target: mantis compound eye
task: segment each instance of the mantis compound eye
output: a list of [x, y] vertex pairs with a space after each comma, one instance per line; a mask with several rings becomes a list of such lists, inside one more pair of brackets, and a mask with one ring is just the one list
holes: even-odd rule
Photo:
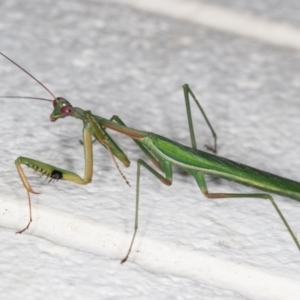
[[73, 114], [74, 110], [74, 108], [70, 106], [65, 106], [61, 108], [60, 113], [61, 115], [65, 117], [65, 116], [69, 116]]

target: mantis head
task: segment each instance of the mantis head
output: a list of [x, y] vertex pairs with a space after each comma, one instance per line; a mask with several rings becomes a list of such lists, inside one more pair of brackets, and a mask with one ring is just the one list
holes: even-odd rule
[[54, 109], [50, 116], [50, 121], [53, 122], [60, 118], [64, 118], [68, 116], [73, 116], [73, 115], [75, 111], [74, 107], [64, 98], [60, 97], [58, 97], [54, 99], [53, 102]]

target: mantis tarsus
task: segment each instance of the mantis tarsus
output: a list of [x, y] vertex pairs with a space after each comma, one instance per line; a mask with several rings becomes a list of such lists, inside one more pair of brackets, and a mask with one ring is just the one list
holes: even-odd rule
[[163, 183], [167, 185], [172, 185], [172, 164], [176, 165], [194, 177], [201, 191], [209, 199], [224, 198], [257, 198], [266, 199], [270, 201], [289, 232], [297, 247], [300, 251], [300, 245], [295, 235], [273, 199], [268, 193], [210, 193], [206, 187], [205, 175], [212, 175], [265, 191], [288, 197], [295, 200], [300, 201], [300, 183], [223, 158], [197, 149], [192, 120], [189, 99], [190, 95], [200, 110], [214, 137], [214, 147], [210, 149], [215, 153], [217, 148], [216, 135], [200, 104], [187, 84], [183, 86], [186, 107], [192, 147], [188, 147], [153, 133], [137, 130], [126, 126], [118, 116], [113, 116], [110, 120], [94, 115], [90, 112], [77, 107], [73, 107], [67, 100], [61, 97], [57, 97], [44, 85], [24, 69], [1, 52], [0, 54], [17, 66], [31, 77], [49, 92], [53, 96], [53, 100], [31, 97], [2, 96], [14, 98], [28, 98], [49, 101], [53, 103], [54, 109], [49, 118], [53, 122], [60, 118], [71, 116], [81, 120], [83, 124], [83, 141], [85, 161], [85, 172], [83, 177], [69, 171], [32, 159], [24, 157], [18, 157], [15, 162], [20, 177], [28, 195], [30, 219], [26, 227], [16, 233], [22, 233], [28, 228], [32, 220], [30, 193], [35, 193], [30, 186], [21, 166], [23, 164], [47, 176], [51, 179], [72, 181], [79, 184], [87, 184], [91, 182], [93, 171], [92, 138], [98, 141], [108, 150], [112, 157], [117, 157], [127, 168], [130, 163], [126, 155], [107, 133], [105, 129], [109, 128], [132, 138], [137, 145], [152, 162], [156, 168], [164, 174], [163, 176], [141, 158], [137, 162], [136, 203], [134, 233], [127, 253], [120, 263], [124, 263], [128, 258], [134, 242], [138, 227], [140, 170], [142, 166], [150, 172]]

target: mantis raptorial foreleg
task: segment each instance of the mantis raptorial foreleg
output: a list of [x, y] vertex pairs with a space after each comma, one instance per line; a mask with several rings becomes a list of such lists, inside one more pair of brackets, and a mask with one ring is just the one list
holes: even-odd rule
[[28, 229], [32, 220], [31, 200], [30, 193], [34, 193], [37, 194], [31, 187], [21, 166], [22, 164], [44, 175], [52, 180], [62, 180], [71, 181], [78, 184], [84, 185], [89, 183], [92, 181], [93, 173], [93, 158], [92, 135], [109, 151], [120, 173], [128, 185], [130, 185], [126, 178], [122, 173], [118, 166], [114, 156], [118, 157], [123, 162], [125, 166], [129, 166], [129, 161], [127, 157], [124, 153], [105, 131], [98, 122], [96, 122], [92, 114], [88, 111], [84, 112], [85, 120], [83, 130], [83, 143], [84, 149], [85, 169], [84, 176], [82, 177], [75, 173], [40, 161], [25, 157], [18, 157], [15, 162], [19, 175], [26, 190], [27, 190], [29, 206], [29, 221], [25, 228], [24, 228], [16, 233], [21, 233]]
[[34, 193], [37, 194], [31, 187], [28, 181], [21, 165], [25, 165], [30, 168], [44, 175], [52, 180], [65, 180], [74, 182], [80, 184], [87, 184], [92, 181], [93, 167], [93, 161], [92, 140], [90, 132], [84, 128], [83, 133], [85, 164], [85, 172], [83, 177], [81, 177], [75, 173], [57, 167], [49, 164], [44, 163], [40, 161], [25, 157], [18, 157], [15, 162], [18, 172], [24, 187], [27, 190], [29, 206], [29, 220], [26, 226], [21, 230], [15, 233], [21, 233], [28, 229], [32, 221], [32, 217], [31, 202], [30, 193]]

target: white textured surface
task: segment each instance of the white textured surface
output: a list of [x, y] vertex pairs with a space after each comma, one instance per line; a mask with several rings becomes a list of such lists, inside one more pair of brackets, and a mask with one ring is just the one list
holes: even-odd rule
[[[27, 219], [27, 207], [26, 194], [17, 175], [13, 161], [19, 155], [31, 157], [82, 173], [83, 167], [82, 148], [78, 142], [81, 137], [81, 124], [73, 119], [60, 120], [53, 124], [48, 121], [52, 108], [48, 103], [24, 100], [2, 99], [0, 115], [2, 132], [1, 137], [0, 226], [0, 293], [7, 299], [70, 299], [154, 299], [298, 299], [300, 255], [287, 232], [269, 203], [252, 199], [207, 201], [200, 193], [193, 179], [175, 170], [173, 186], [163, 186], [143, 170], [141, 190], [140, 230], [130, 261], [122, 266], [118, 263], [126, 252], [132, 231], [134, 212], [135, 161], [142, 155], [134, 144], [117, 134], [113, 135], [133, 162], [130, 169], [121, 168], [133, 186], [130, 190], [123, 182], [103, 147], [95, 145], [95, 171], [93, 183], [85, 187], [61, 181], [47, 186], [39, 177], [28, 172], [32, 185], [43, 194], [33, 196], [33, 223], [27, 234], [15, 235], [16, 230], [23, 227]], [[187, 145], [189, 140], [181, 86], [185, 82], [189, 83], [205, 108], [219, 136], [220, 155], [300, 181], [299, 172], [300, 165], [298, 149], [300, 143], [299, 130], [299, 54], [202, 28], [195, 25], [144, 13], [122, 6], [100, 2], [84, 2], [10, 1], [0, 9], [1, 50], [19, 63], [44, 83], [57, 95], [64, 96], [74, 104], [105, 117], [117, 114], [129, 125], [135, 128], [155, 132]], [[29, 78], [6, 60], [1, 58], [1, 94], [28, 95], [46, 97], [46, 93]], [[300, 231], [299, 217], [300, 203], [274, 195], [275, 199], [298, 236]], [[210, 191], [249, 191], [248, 188], [221, 180], [207, 179]], [[195, 125], [199, 147], [211, 142], [210, 135], [198, 113], [194, 107]]]

